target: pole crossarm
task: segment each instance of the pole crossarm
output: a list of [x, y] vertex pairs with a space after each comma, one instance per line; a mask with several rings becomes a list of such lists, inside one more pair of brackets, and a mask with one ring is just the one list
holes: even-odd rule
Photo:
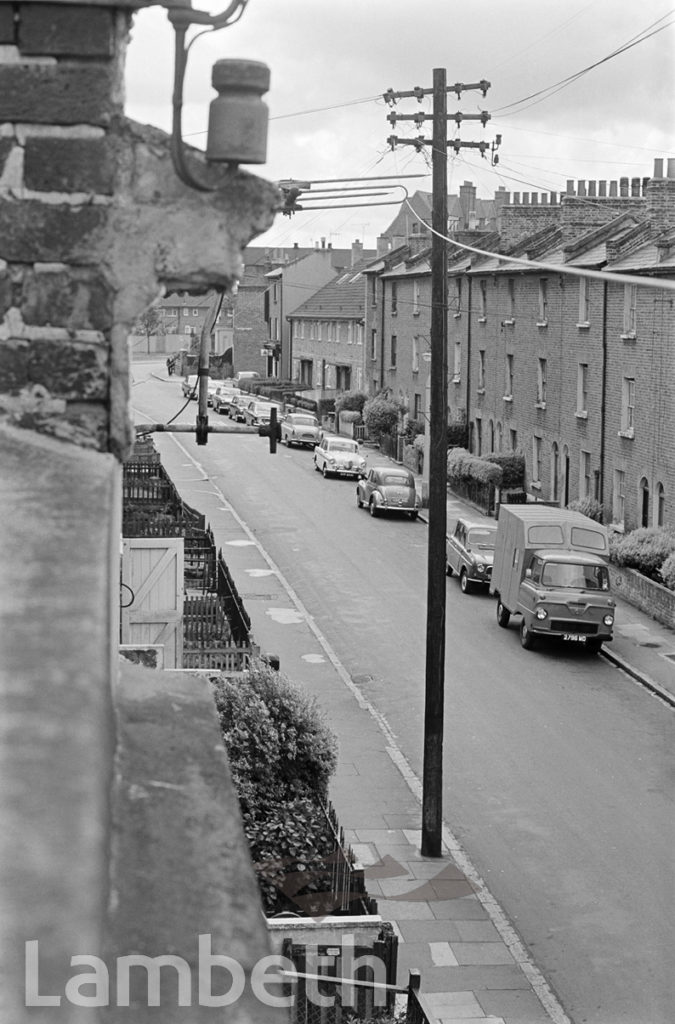
[[[477, 114], [466, 114], [458, 110], [455, 114], [450, 114], [446, 115], [446, 120], [454, 120], [458, 125], [465, 121], [480, 121], [484, 127], [491, 118], [491, 114], [485, 110]], [[387, 115], [387, 119], [394, 127], [397, 121], [412, 121], [418, 124], [428, 121], [433, 121], [433, 114], [430, 115], [419, 112], [412, 114], [399, 114], [394, 111]]]
[[[383, 95], [383, 99], [388, 103], [395, 103], [398, 99], [409, 98], [415, 98], [421, 101], [424, 96], [432, 95], [434, 91], [433, 88], [424, 89], [419, 87], [414, 87], [412, 90], [396, 91], [392, 89], [387, 90]], [[484, 79], [474, 83], [461, 83], [457, 82], [450, 86], [446, 87], [445, 92], [454, 92], [459, 100], [463, 91], [480, 90], [485, 97], [492, 83]]]

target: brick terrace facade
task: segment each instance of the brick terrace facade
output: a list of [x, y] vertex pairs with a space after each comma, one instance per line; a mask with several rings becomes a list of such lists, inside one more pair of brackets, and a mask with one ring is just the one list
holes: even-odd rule
[[[675, 526], [675, 370], [672, 292], [542, 270], [450, 247], [448, 301], [448, 420], [468, 423], [471, 449], [477, 453], [521, 449], [526, 457], [530, 494], [565, 504], [576, 498], [594, 498], [605, 504], [606, 520], [620, 529], [662, 523]], [[675, 163], [670, 161], [664, 178], [662, 161], [656, 161], [654, 178], [609, 183], [569, 183], [563, 197], [519, 195], [500, 197], [499, 233], [467, 232], [453, 237], [483, 250], [556, 265], [672, 279], [675, 271]], [[367, 267], [365, 377], [371, 394], [383, 389], [405, 404], [410, 416], [423, 420], [429, 407], [426, 395], [430, 314], [429, 252], [416, 252], [416, 239]]]

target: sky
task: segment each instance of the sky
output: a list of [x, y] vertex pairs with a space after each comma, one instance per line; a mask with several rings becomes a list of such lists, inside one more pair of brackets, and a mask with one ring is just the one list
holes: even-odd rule
[[[389, 147], [388, 136], [431, 138], [432, 125], [400, 121], [393, 128], [386, 116], [394, 109], [401, 114], [431, 113], [431, 97], [400, 99], [393, 109], [384, 102], [384, 92], [432, 88], [434, 68], [446, 68], [447, 83], [490, 81], [485, 99], [478, 90], [448, 95], [448, 112], [491, 113], [485, 129], [479, 122], [448, 123], [449, 138], [492, 143], [501, 134], [498, 165], [469, 148], [448, 155], [448, 191], [456, 194], [462, 182], [473, 181], [481, 198], [490, 199], [501, 185], [509, 192], [563, 192], [568, 180], [604, 180], [652, 176], [655, 158], [675, 158], [675, 2], [667, 0], [481, 0], [249, 0], [238, 23], [200, 36], [190, 48], [184, 95], [183, 132], [185, 143], [205, 149], [209, 104], [216, 94], [211, 85], [211, 67], [217, 59], [232, 58], [262, 61], [270, 67], [272, 86], [264, 98], [270, 113], [266, 164], [245, 168], [271, 181], [394, 176], [401, 184], [388, 183], [371, 202], [394, 202], [346, 209], [306, 210], [289, 217], [278, 215], [272, 228], [252, 241], [257, 245], [314, 246], [322, 241], [347, 248], [357, 238], [370, 249], [395, 216], [406, 190], [431, 192], [430, 147], [418, 154], [413, 146]], [[163, 9], [155, 7], [136, 13], [127, 55], [125, 111], [129, 118], [170, 131], [174, 51], [173, 30]], [[192, 7], [215, 15], [226, 9], [229, 0], [193, 0]], [[613, 52], [631, 43], [636, 44], [612, 57]], [[342, 197], [342, 203], [368, 202]]]

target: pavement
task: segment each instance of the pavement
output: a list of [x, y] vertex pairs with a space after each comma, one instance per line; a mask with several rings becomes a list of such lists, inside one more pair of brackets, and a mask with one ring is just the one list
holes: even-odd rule
[[[377, 899], [381, 918], [392, 922], [399, 937], [398, 984], [406, 985], [410, 968], [422, 971], [421, 992], [430, 1022], [437, 1024], [570, 1024], [552, 989], [533, 963], [518, 936], [451, 832], [451, 824], [443, 828], [443, 850], [440, 859], [421, 856], [421, 784], [403, 755], [384, 717], [362, 694], [294, 590], [220, 490], [175, 435], [155, 435], [166, 468], [179, 491], [189, 481], [191, 489], [190, 503], [195, 504], [195, 487], [199, 494], [199, 510], [206, 515], [250, 616], [254, 636], [263, 651], [279, 654], [283, 673], [317, 697], [340, 744], [339, 762], [330, 793], [346, 838], [364, 868], [368, 892]], [[616, 638], [602, 656], [675, 701], [675, 634], [625, 602], [618, 599]], [[458, 514], [477, 511], [450, 493], [447, 506], [449, 527]]]

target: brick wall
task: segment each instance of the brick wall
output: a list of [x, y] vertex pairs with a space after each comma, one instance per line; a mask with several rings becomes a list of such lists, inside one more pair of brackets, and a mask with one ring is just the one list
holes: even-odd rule
[[271, 185], [246, 174], [211, 170], [193, 150], [193, 160], [212, 183], [227, 185], [212, 193], [193, 192], [178, 180], [171, 163], [168, 137], [159, 131], [125, 121], [122, 108], [122, 74], [131, 16], [123, 1], [104, 6], [21, 3], [0, 6], [0, 419], [122, 457], [130, 442], [127, 338], [138, 315], [165, 288], [195, 289], [230, 286], [240, 271], [242, 250], [251, 238], [271, 225], [278, 194]]

